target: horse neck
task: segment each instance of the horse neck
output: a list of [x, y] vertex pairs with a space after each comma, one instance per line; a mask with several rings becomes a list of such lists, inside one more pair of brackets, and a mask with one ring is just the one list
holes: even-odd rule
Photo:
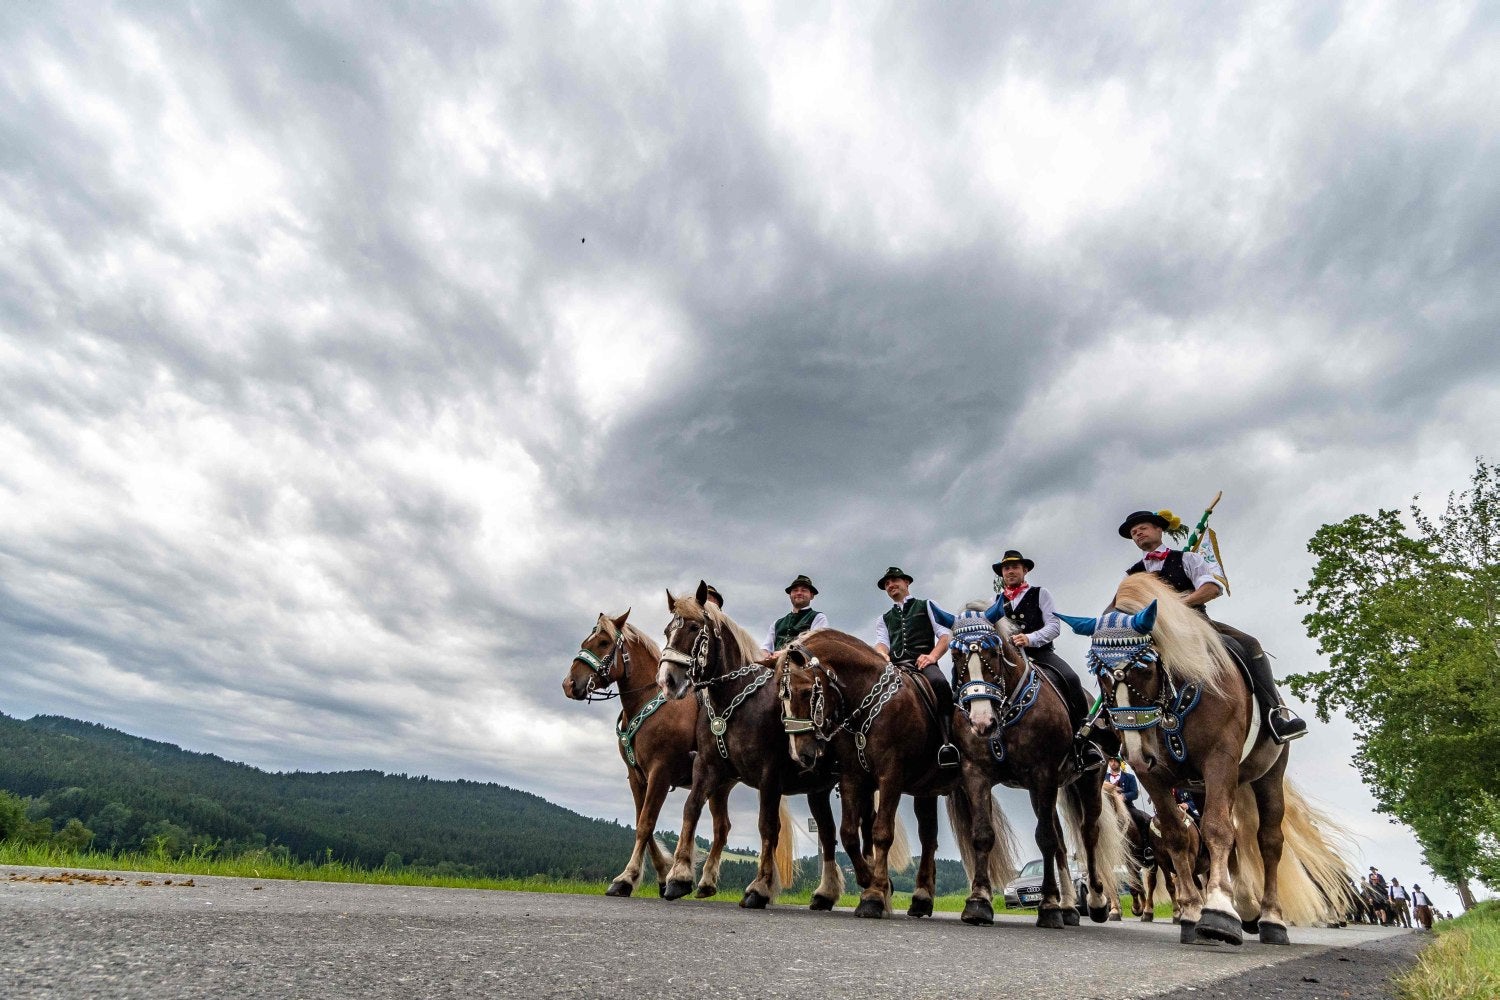
[[1028, 669], [1028, 665], [1018, 654], [1014, 661], [1007, 649], [997, 650], [998, 670], [996, 685], [1003, 688], [1008, 695], [1018, 684]]
[[660, 691], [654, 683], [660, 660], [652, 654], [643, 642], [626, 634], [623, 638], [623, 650], [629, 652], [629, 667], [617, 688], [621, 698], [622, 711], [628, 716], [634, 715]]

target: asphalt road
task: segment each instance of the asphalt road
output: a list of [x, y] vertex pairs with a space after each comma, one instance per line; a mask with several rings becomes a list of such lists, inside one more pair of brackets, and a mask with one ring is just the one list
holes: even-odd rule
[[1000, 917], [992, 928], [969, 928], [949, 913], [916, 922], [901, 915], [878, 922], [781, 906], [754, 913], [728, 903], [356, 885], [203, 877], [104, 874], [105, 882], [38, 880], [56, 870], [3, 867], [0, 871], [0, 994], [7, 998], [338, 998], [524, 996], [541, 997], [886, 997], [1025, 996], [1034, 1000], [1142, 997], [1181, 987], [1204, 987], [1274, 963], [1316, 959], [1331, 949], [1398, 944], [1379, 940], [1404, 932], [1365, 927], [1339, 929], [1292, 928], [1293, 946], [1183, 947], [1173, 924], [1130, 922], [1041, 931], [1023, 917]]

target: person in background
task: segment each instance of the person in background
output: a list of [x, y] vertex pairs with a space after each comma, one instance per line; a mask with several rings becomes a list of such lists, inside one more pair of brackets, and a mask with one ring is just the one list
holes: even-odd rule
[[1413, 884], [1411, 899], [1417, 924], [1424, 930], [1431, 930], [1433, 921], [1433, 911], [1430, 899], [1421, 889], [1419, 884]]
[[1139, 794], [1139, 786], [1137, 777], [1127, 769], [1119, 757], [1111, 757], [1108, 761], [1108, 768], [1104, 777], [1104, 781], [1117, 787], [1125, 804], [1137, 831], [1138, 841], [1142, 846], [1141, 856], [1142, 866], [1150, 868], [1156, 863], [1150, 833], [1150, 816], [1136, 806]]
[[1408, 928], [1412, 926], [1408, 892], [1394, 876], [1390, 881], [1388, 889], [1388, 895], [1392, 905], [1392, 920], [1402, 926]]

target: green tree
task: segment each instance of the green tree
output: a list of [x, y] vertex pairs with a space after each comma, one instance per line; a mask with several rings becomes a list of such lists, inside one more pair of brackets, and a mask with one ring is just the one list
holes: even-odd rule
[[16, 838], [20, 839], [28, 826], [25, 802], [18, 796], [6, 791], [0, 790], [0, 841]]
[[78, 818], [70, 818], [59, 831], [54, 834], [52, 840], [58, 846], [68, 851], [79, 853], [87, 849], [95, 836]]
[[1479, 460], [1469, 489], [1449, 496], [1445, 511], [1434, 521], [1413, 505], [1410, 529], [1394, 509], [1357, 515], [1319, 529], [1308, 545], [1318, 560], [1308, 586], [1297, 598], [1314, 609], [1302, 621], [1330, 662], [1326, 669], [1290, 677], [1293, 692], [1313, 699], [1320, 719], [1340, 709], [1357, 724], [1355, 762], [1376, 797], [1378, 808], [1412, 827], [1434, 872], [1456, 885], [1467, 907], [1472, 901], [1470, 878], [1500, 889], [1500, 804], [1493, 775], [1500, 772], [1500, 506], [1500, 467]]

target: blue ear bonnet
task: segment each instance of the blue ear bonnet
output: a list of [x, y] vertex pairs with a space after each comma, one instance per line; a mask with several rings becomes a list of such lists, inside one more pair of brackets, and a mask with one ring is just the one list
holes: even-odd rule
[[1093, 674], [1133, 667], [1148, 668], [1155, 665], [1160, 658], [1151, 641], [1151, 634], [1138, 631], [1135, 625], [1136, 614], [1114, 611], [1109, 611], [1099, 617], [1087, 658], [1088, 667]]
[[954, 616], [949, 648], [955, 651], [973, 651], [997, 648], [1001, 641], [1001, 635], [983, 612], [973, 611], [966, 611]]

